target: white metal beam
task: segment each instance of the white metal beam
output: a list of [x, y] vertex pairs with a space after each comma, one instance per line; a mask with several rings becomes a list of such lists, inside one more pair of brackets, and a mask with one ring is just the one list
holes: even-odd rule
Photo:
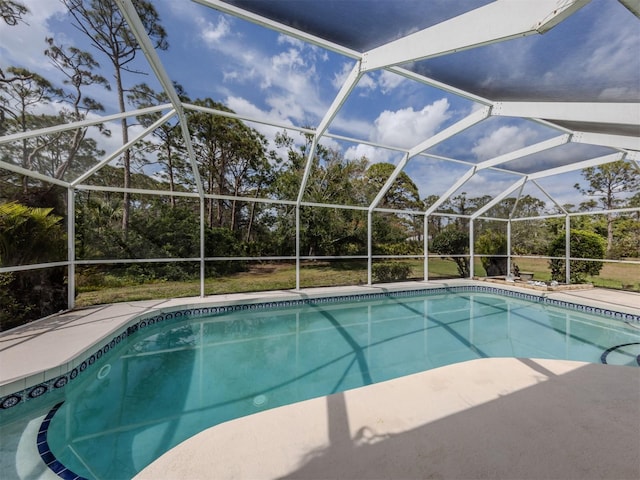
[[67, 258], [68, 262], [67, 273], [67, 309], [73, 309], [75, 306], [75, 293], [76, 288], [75, 275], [75, 263], [76, 258], [75, 241], [75, 190], [71, 187], [67, 189], [67, 245]]
[[355, 87], [362, 76], [360, 62], [356, 62], [356, 63], [349, 74], [324, 117], [316, 129], [316, 136], [319, 137], [323, 135], [330, 123], [335, 117], [339, 110]]
[[509, 39], [544, 32], [585, 5], [590, 0], [572, 0], [560, 2], [556, 0], [498, 0], [489, 4], [368, 51], [362, 56], [363, 70], [367, 71], [455, 52]]
[[619, 0], [625, 7], [637, 17], [640, 18], [640, 0]]
[[531, 180], [538, 179], [582, 169], [596, 166], [617, 161], [623, 159], [625, 154], [621, 152], [618, 153], [606, 155], [583, 161], [570, 164], [563, 166], [545, 170], [531, 174], [527, 177]]
[[569, 134], [565, 134], [516, 150], [479, 163], [477, 166], [479, 170], [484, 169], [519, 159], [523, 157], [567, 143], [571, 137]]
[[480, 122], [489, 116], [491, 110], [489, 106], [484, 108], [477, 110], [461, 120], [439, 132], [423, 142], [409, 150], [406, 156], [401, 160], [374, 199], [368, 209], [373, 210], [379, 203], [400, 174], [410, 159], [414, 156], [469, 128], [474, 125]]
[[36, 171], [31, 170], [15, 165], [0, 160], [0, 169], [11, 171], [18, 174], [33, 178], [40, 180], [44, 182], [50, 183], [64, 187], [68, 188], [70, 184], [65, 181], [57, 179], [48, 175], [45, 175]]
[[266, 117], [262, 118], [254, 117], [237, 113], [189, 103], [183, 103], [182, 105], [186, 111], [187, 110], [197, 111], [223, 117], [236, 119], [284, 129], [291, 130], [312, 135], [315, 134], [315, 130], [310, 128], [300, 127], [289, 123], [281, 122]]
[[516, 196], [516, 199], [512, 208], [510, 212], [509, 213], [509, 217], [507, 218], [511, 219], [512, 218], [515, 211], [520, 200], [526, 182], [523, 182], [523, 183], [520, 187], [518, 192]]
[[289, 26], [248, 11], [247, 10], [233, 5], [229, 2], [218, 0], [191, 0], [200, 4], [234, 16], [267, 28], [304, 41], [311, 44], [320, 46], [324, 48], [352, 58], [360, 58], [360, 52], [350, 49], [338, 44], [328, 41], [316, 36]]
[[467, 182], [476, 172], [476, 167], [470, 169], [461, 177], [444, 193], [424, 212], [427, 217], [437, 210], [448, 198]]
[[150, 39], [142, 22], [139, 17], [135, 8], [130, 0], [115, 0], [117, 4], [139, 44], [152, 69], [172, 104], [177, 115], [180, 124], [182, 135], [184, 140], [198, 192], [203, 195], [205, 190], [201, 181], [189, 130], [182, 103], [173, 84], [164, 67]]
[[564, 206], [562, 205], [553, 197], [541, 186], [538, 183], [535, 179], [530, 179], [530, 180], [548, 199], [562, 212], [566, 214], [568, 213]]
[[357, 84], [362, 75], [360, 72], [360, 66], [358, 61], [352, 69], [325, 115], [315, 132], [314, 138], [309, 152], [298, 193], [297, 200], [298, 206], [301, 203], [311, 170], [316, 149], [320, 138], [341, 107]]
[[163, 104], [155, 106], [144, 108], [97, 118], [87, 119], [80, 121], [62, 124], [55, 126], [32, 130], [25, 132], [21, 132], [0, 137], [0, 144], [8, 143], [25, 139], [67, 131], [119, 120], [129, 117], [149, 114], [159, 112], [171, 108], [172, 104]]
[[556, 120], [582, 122], [588, 122], [607, 123], [625, 125], [640, 125], [640, 103], [609, 103], [587, 102], [496, 102], [492, 111], [492, 115], [499, 116], [538, 118], [549, 120]]
[[491, 107], [487, 106], [473, 112], [466, 117], [432, 136], [409, 150], [408, 153], [409, 159], [461, 132], [471, 127], [485, 119], [490, 115]]
[[618, 149], [640, 150], [640, 136], [628, 136], [576, 131], [572, 137], [572, 142], [577, 143], [581, 143], [605, 146]]
[[125, 144], [121, 146], [94, 166], [89, 169], [83, 174], [69, 184], [74, 187], [81, 183], [111, 161], [116, 158], [139, 141], [155, 130], [157, 128], [172, 118], [176, 112], [172, 110], [148, 127], [135, 137]]
[[471, 215], [470, 219], [475, 219], [491, 208], [496, 205], [509, 195], [514, 191], [522, 186], [526, 181], [528, 177], [522, 177], [517, 181], [501, 193], [493, 198], [493, 199], [482, 207], [478, 209], [475, 213]]
[[480, 104], [489, 106], [494, 103], [488, 99], [444, 83], [427, 77], [418, 73], [412, 71], [398, 66], [387, 67], [386, 70], [422, 84], [423, 84], [451, 93], [457, 96], [476, 102]]

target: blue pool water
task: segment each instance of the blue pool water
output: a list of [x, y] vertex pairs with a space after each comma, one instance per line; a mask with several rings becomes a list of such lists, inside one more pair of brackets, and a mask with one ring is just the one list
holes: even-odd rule
[[173, 446], [212, 425], [269, 408], [366, 385], [462, 361], [486, 357], [524, 357], [565, 359], [600, 363], [604, 357], [607, 364], [638, 365], [640, 330], [619, 320], [546, 305], [517, 298], [481, 293], [463, 293], [421, 296], [394, 296], [349, 302], [309, 304], [299, 307], [247, 310], [156, 324], [130, 335], [92, 365], [90, 373], [65, 387], [64, 402], [51, 418], [47, 434], [50, 451], [70, 470], [87, 478], [107, 479], [130, 478]]

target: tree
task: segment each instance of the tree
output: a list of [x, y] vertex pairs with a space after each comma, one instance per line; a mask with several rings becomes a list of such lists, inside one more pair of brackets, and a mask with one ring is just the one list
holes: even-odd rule
[[14, 0], [0, 0], [0, 15], [7, 25], [13, 26], [17, 25], [21, 21], [23, 21], [23, 16], [29, 11], [27, 7], [21, 2]]
[[[23, 15], [29, 12], [28, 8], [21, 2], [14, 0], [0, 0], [0, 15], [5, 23], [10, 26], [14, 26], [23, 21]], [[15, 75], [7, 77], [2, 69], [0, 67], [0, 85], [10, 83], [18, 79]], [[2, 126], [5, 119], [5, 111], [2, 102], [0, 102], [0, 136], [4, 133]]]
[[[549, 239], [548, 234], [545, 228], [541, 228], [545, 222], [538, 220], [524, 220], [512, 222], [511, 235], [512, 248], [515, 253], [523, 255], [530, 255], [534, 254], [541, 255], [545, 254], [548, 248]], [[494, 215], [500, 217], [507, 218], [536, 217], [544, 214], [546, 205], [544, 201], [529, 195], [524, 195], [517, 200], [512, 197], [506, 199], [500, 203], [504, 208], [504, 215]], [[491, 215], [493, 215], [493, 208]]]
[[[623, 160], [588, 168], [582, 170], [582, 175], [590, 186], [583, 188], [578, 182], [574, 185], [582, 194], [599, 199], [603, 208], [607, 210], [614, 209], [620, 206], [624, 201], [620, 194], [637, 192], [640, 187], [640, 176], [636, 167], [630, 163]], [[607, 243], [606, 247], [607, 255], [610, 255], [613, 247], [614, 235], [614, 224], [615, 214], [610, 212], [606, 214], [607, 224]]]
[[469, 237], [468, 233], [462, 231], [451, 225], [443, 230], [433, 238], [431, 245], [431, 251], [448, 258], [456, 263], [460, 277], [465, 278], [470, 277], [470, 265], [469, 258], [463, 255], [468, 255]]
[[[3, 125], [0, 130], [8, 133], [23, 132], [48, 125], [45, 117], [34, 113], [36, 107], [51, 101], [53, 97], [58, 96], [61, 92], [52, 85], [50, 81], [41, 76], [26, 69], [17, 67], [9, 67], [8, 72], [14, 76], [11, 82], [0, 84], [0, 93], [2, 97], [3, 111], [9, 118], [4, 117]], [[43, 138], [29, 139], [21, 139], [18, 151], [13, 157], [20, 158], [20, 166], [29, 170], [33, 169], [34, 157], [46, 146], [46, 142]], [[26, 194], [28, 186], [27, 176], [22, 176], [22, 192]]]
[[[603, 238], [592, 232], [572, 229], [570, 232], [570, 251], [571, 257], [577, 258], [594, 259], [602, 259], [605, 255], [605, 244]], [[570, 281], [573, 283], [580, 283], [585, 281], [587, 275], [595, 276], [598, 275], [603, 266], [603, 262], [585, 260], [570, 260]], [[563, 258], [549, 259], [552, 279], [562, 283], [566, 280], [566, 262]], [[557, 237], [550, 245], [548, 255], [552, 257], [564, 257], [566, 252], [566, 239], [564, 233]]]
[[[366, 220], [363, 216], [353, 210], [330, 208], [304, 207], [301, 215], [304, 227], [303, 244], [310, 255], [333, 255], [362, 253], [365, 243]], [[313, 168], [305, 190], [304, 200], [316, 203], [351, 204], [361, 202], [363, 198], [362, 189], [363, 176], [369, 161], [364, 157], [353, 160], [346, 159], [339, 151], [318, 146], [313, 161]]]
[[[384, 208], [393, 208], [407, 210], [422, 210], [424, 206], [420, 199], [418, 187], [403, 170], [398, 176], [377, 206]], [[364, 178], [368, 201], [371, 202], [391, 175], [395, 169], [395, 165], [388, 163], [373, 163], [367, 170]]]
[[[70, 88], [69, 92], [60, 91], [61, 97], [70, 106], [60, 114], [64, 120], [75, 121], [84, 120], [90, 112], [104, 112], [104, 107], [94, 99], [83, 94], [83, 89], [95, 85], [99, 85], [109, 90], [110, 86], [106, 79], [93, 71], [101, 66], [94, 59], [91, 54], [74, 47], [66, 47], [56, 44], [53, 38], [47, 38], [46, 42], [48, 46], [44, 53], [48, 57], [55, 68], [62, 73], [65, 78], [62, 83]], [[70, 141], [64, 141], [67, 146], [64, 158], [56, 165], [54, 171], [50, 173], [54, 178], [61, 179], [68, 170], [83, 146], [88, 127], [77, 129], [71, 133]], [[100, 131], [109, 137], [110, 132], [99, 124]]]
[[[137, 74], [142, 73], [133, 67], [135, 58], [141, 47], [126, 23], [125, 19], [113, 0], [62, 0], [69, 10], [75, 21], [75, 25], [90, 39], [90, 44], [106, 55], [112, 64], [116, 88], [119, 111], [123, 114], [126, 110], [125, 99], [125, 85], [124, 74], [128, 72]], [[146, 0], [133, 0], [133, 4], [149, 38], [154, 42], [154, 48], [164, 50], [168, 48], [166, 37], [166, 32], [160, 23], [159, 15], [151, 2]], [[130, 194], [125, 191], [123, 198], [123, 206], [122, 227], [124, 239], [127, 235], [130, 215]], [[128, 148], [123, 154], [124, 189], [128, 189], [131, 185], [131, 153]], [[121, 133], [123, 145], [129, 142], [128, 120], [124, 116], [121, 120]]]
[[[266, 148], [267, 142], [265, 137], [239, 120], [206, 112], [189, 112], [188, 118], [193, 140], [196, 159], [205, 192], [218, 198], [207, 198], [207, 219], [209, 226], [226, 227], [235, 232], [239, 230], [241, 210], [244, 206], [234, 199], [229, 200], [224, 196], [243, 196], [260, 193], [269, 177], [263, 173], [270, 169]], [[203, 100], [198, 100], [194, 102], [207, 108], [231, 112], [227, 107], [208, 98]]]
[[[379, 254], [390, 253], [400, 253], [397, 249], [404, 250], [399, 246], [412, 239], [417, 243], [422, 239], [423, 229], [423, 217], [415, 215], [384, 212], [375, 212], [373, 219], [374, 252]], [[403, 170], [398, 176], [382, 198], [377, 207], [420, 212], [424, 212], [424, 204], [420, 199], [418, 187]], [[364, 178], [364, 187], [368, 204], [373, 200], [395, 169], [395, 165], [388, 163], [375, 163], [366, 170]]]
[[449, 213], [453, 213], [464, 216], [462, 217], [455, 217], [454, 224], [460, 229], [465, 230], [469, 228], [469, 218], [465, 218], [487, 203], [492, 199], [488, 195], [480, 197], [467, 198], [467, 192], [461, 192], [461, 193], [447, 200], [442, 206], [442, 210]]
[[[164, 171], [160, 173], [168, 180], [170, 192], [175, 192], [179, 183], [192, 184], [191, 180], [193, 175], [190, 170], [185, 153], [185, 147], [180, 124], [167, 122], [155, 129], [153, 134], [160, 142], [148, 142], [148, 150], [157, 152], [158, 162], [164, 165]], [[144, 83], [135, 86], [128, 96], [129, 101], [137, 108], [143, 108], [162, 103], [167, 103], [169, 98], [166, 92], [157, 92]], [[145, 127], [149, 126], [160, 118], [161, 113], [157, 112], [138, 117], [138, 121]], [[180, 84], [173, 84], [181, 100], [187, 100], [186, 94]], [[176, 206], [176, 196], [170, 196], [170, 203], [172, 207]]]
[[[97, 66], [90, 55], [75, 48], [67, 49], [55, 45], [51, 39], [46, 39], [49, 47], [45, 53], [66, 78], [64, 82], [65, 88], [57, 88], [42, 76], [19, 67], [11, 67], [7, 70], [13, 75], [13, 81], [0, 84], [0, 96], [4, 118], [1, 130], [12, 134], [84, 119], [89, 112], [102, 110], [102, 105], [83, 95], [83, 89], [95, 83], [102, 83], [104, 79], [90, 71]], [[5, 161], [18, 164], [24, 168], [60, 179], [72, 171], [79, 172], [95, 162], [95, 158], [104, 153], [97, 149], [97, 141], [86, 137], [87, 127], [28, 138], [0, 146], [0, 151]], [[21, 176], [3, 178], [4, 199], [17, 199], [30, 206], [64, 206], [64, 198], [52, 202], [55, 185], [35, 180], [25, 175]], [[39, 113], [44, 105], [55, 103], [63, 106], [57, 114], [51, 115]], [[106, 129], [99, 127], [104, 134], [109, 134]]]

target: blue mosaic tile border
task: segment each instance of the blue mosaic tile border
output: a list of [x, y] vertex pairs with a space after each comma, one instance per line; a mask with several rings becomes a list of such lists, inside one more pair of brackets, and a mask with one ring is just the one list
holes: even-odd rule
[[474, 285], [430, 288], [324, 297], [261, 302], [249, 304], [240, 304], [221, 306], [201, 307], [151, 314], [144, 314], [132, 320], [130, 325], [126, 327], [108, 341], [100, 348], [81, 362], [79, 366], [57, 378], [0, 398], [0, 410], [10, 408], [41, 396], [48, 392], [62, 388], [86, 371], [91, 369], [94, 363], [129, 336], [154, 324], [172, 320], [182, 320], [204, 316], [209, 316], [241, 311], [257, 311], [311, 305], [360, 301], [399, 297], [429, 296], [456, 293], [486, 293], [522, 299], [534, 302], [612, 318], [628, 322], [640, 323], [640, 315], [625, 313], [607, 309], [551, 299], [545, 296], [503, 289], [494, 286]]
[[37, 446], [40, 457], [50, 470], [51, 470], [59, 477], [66, 480], [88, 480], [84, 477], [78, 475], [64, 466], [63, 464], [58, 461], [54, 454], [50, 450], [47, 437], [48, 433], [48, 429], [52, 418], [62, 405], [65, 402], [60, 402], [51, 409], [41, 424], [37, 436]]

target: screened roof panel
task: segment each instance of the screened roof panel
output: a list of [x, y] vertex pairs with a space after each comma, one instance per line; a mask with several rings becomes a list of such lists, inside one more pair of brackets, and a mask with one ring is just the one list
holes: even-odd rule
[[491, 2], [491, 0], [459, 0], [455, 2], [448, 0], [404, 0], [400, 1], [388, 0], [357, 0], [353, 1], [335, 0], [310, 1], [274, 0], [223, 0], [223, 2], [245, 9], [274, 21], [306, 32], [329, 41], [359, 52], [364, 52], [406, 35], [414, 31], [426, 28]]
[[562, 145], [529, 155], [505, 164], [497, 165], [497, 167], [519, 173], [528, 174], [562, 166], [610, 154], [616, 152], [613, 149], [595, 145], [572, 143], [567, 143]]
[[436, 211], [442, 213], [450, 212], [452, 204], [458, 207], [454, 209], [458, 213], [466, 215], [471, 215], [494, 197], [506, 190], [511, 188], [514, 184], [522, 178], [521, 176], [493, 170], [484, 170], [471, 177], [470, 179], [458, 188], [449, 196], [449, 200], [441, 205]]
[[555, 137], [564, 133], [555, 129], [530, 120], [512, 117], [490, 117], [481, 122], [429, 149], [427, 153], [449, 157], [473, 163], [479, 163], [509, 152]]
[[[640, 137], [640, 125], [628, 125], [591, 122], [582, 122], [560, 121], [556, 120], [554, 123], [564, 128], [574, 131], [599, 133], [615, 135], [621, 135], [633, 137]], [[638, 114], [640, 121], [640, 108]]]
[[585, 101], [608, 102], [637, 102], [640, 98], [640, 54], [640, 30], [637, 18], [616, 0], [594, 0], [542, 35], [533, 35], [488, 45], [417, 62], [405, 66], [415, 72], [495, 101]]

